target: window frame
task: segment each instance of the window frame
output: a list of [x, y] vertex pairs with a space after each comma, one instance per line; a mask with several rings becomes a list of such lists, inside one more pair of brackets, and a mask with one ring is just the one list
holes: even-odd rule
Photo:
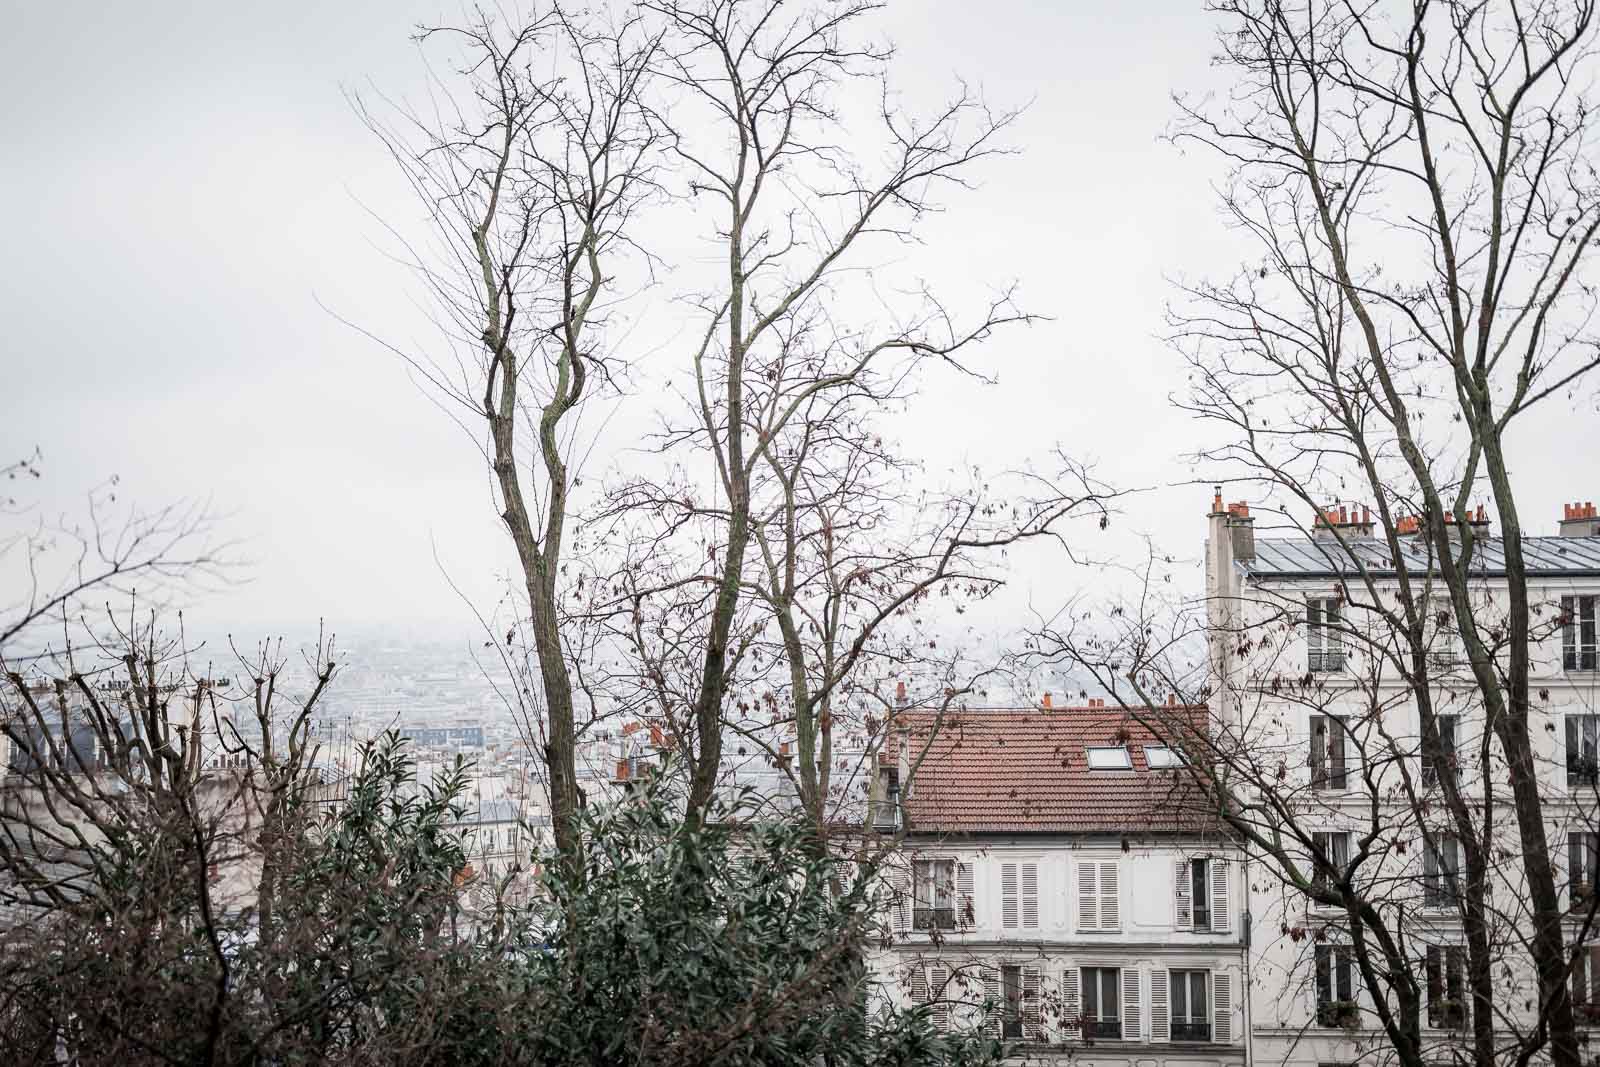
[[[1092, 771], [1109, 771], [1132, 770], [1131, 752], [1126, 744], [1116, 746], [1085, 746], [1085, 762], [1088, 769]], [[1097, 754], [1101, 755], [1112, 754], [1120, 754], [1120, 762], [1110, 765], [1096, 765], [1095, 758]]]
[[[1349, 868], [1352, 839], [1351, 831], [1345, 830], [1313, 831], [1313, 847], [1321, 849], [1328, 862], [1328, 866], [1345, 870]], [[1312, 879], [1313, 888], [1323, 890], [1328, 886], [1327, 876], [1321, 867], [1314, 864]]]
[[1350, 1028], [1347, 1023], [1352, 1020], [1359, 1022], [1359, 1010], [1354, 980], [1354, 964], [1351, 949], [1344, 945], [1319, 944], [1314, 946], [1314, 990], [1316, 998], [1316, 1019], [1319, 1026], [1325, 1028]]
[[1466, 947], [1459, 945], [1428, 945], [1425, 956], [1425, 974], [1427, 999], [1426, 1010], [1428, 1026], [1434, 1029], [1459, 1030], [1467, 1027], [1470, 1014], [1466, 982]]
[[[1122, 1040], [1123, 1022], [1121, 995], [1123, 968], [1116, 966], [1101, 966], [1087, 965], [1079, 968], [1080, 1001], [1084, 1038]], [[1104, 988], [1098, 988], [1089, 980], [1092, 974], [1108, 984], [1114, 1013], [1108, 1016], [1101, 1012]]]
[[1307, 654], [1307, 673], [1312, 674], [1340, 673], [1345, 669], [1346, 654], [1343, 647], [1343, 632], [1338, 628], [1343, 619], [1342, 610], [1342, 598], [1335, 596], [1316, 596], [1306, 598]]
[[[1180, 753], [1169, 745], [1151, 744], [1143, 744], [1143, 750], [1147, 767], [1151, 770], [1158, 770], [1179, 769], [1185, 765]], [[1160, 753], [1160, 763], [1151, 759], [1152, 753]]]
[[1460, 713], [1436, 713], [1434, 717], [1436, 729], [1439, 736], [1442, 763], [1432, 758], [1424, 751], [1420, 751], [1421, 743], [1419, 738], [1419, 753], [1421, 757], [1421, 781], [1424, 788], [1429, 789], [1437, 787], [1442, 776], [1441, 770], [1447, 768], [1452, 769], [1459, 784], [1462, 771], [1458, 756], [1458, 745], [1460, 729]]
[[[1211, 1042], [1212, 1038], [1212, 1013], [1214, 1009], [1210, 969], [1187, 968], [1168, 970], [1168, 1013], [1169, 1041]], [[1195, 1012], [1193, 1003], [1197, 980], [1202, 1005], [1199, 1014]], [[1180, 1012], [1180, 1002], [1187, 1010]]]
[[1565, 672], [1593, 672], [1600, 668], [1600, 651], [1597, 628], [1600, 614], [1600, 596], [1593, 594], [1569, 594], [1561, 596], [1562, 650], [1562, 667]]
[[1345, 716], [1322, 712], [1312, 712], [1308, 718], [1310, 728], [1308, 762], [1311, 768], [1310, 790], [1318, 792], [1335, 792], [1347, 790], [1349, 777], [1348, 729]]
[[1432, 843], [1424, 842], [1423, 854], [1424, 862], [1423, 878], [1424, 890], [1423, 907], [1433, 909], [1454, 909], [1459, 907], [1461, 896], [1461, 843], [1454, 834], [1438, 834]]
[[[914, 858], [912, 866], [912, 931], [953, 930], [957, 927], [957, 885], [958, 862], [954, 857], [935, 856]], [[923, 891], [925, 886], [934, 891], [925, 898]], [[940, 870], [948, 870], [948, 880], [941, 877]], [[924, 877], [924, 868], [928, 868], [928, 876]], [[939, 903], [941, 896], [946, 903]]]
[[1566, 783], [1569, 788], [1593, 787], [1600, 784], [1600, 714], [1588, 712], [1564, 714], [1564, 728]]
[[1195, 931], [1208, 931], [1212, 930], [1211, 911], [1211, 899], [1212, 883], [1209, 858], [1194, 858], [1189, 861], [1189, 877], [1191, 920], [1191, 929]]

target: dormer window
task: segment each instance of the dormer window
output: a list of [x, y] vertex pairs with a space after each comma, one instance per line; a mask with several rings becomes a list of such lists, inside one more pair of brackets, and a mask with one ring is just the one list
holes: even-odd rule
[[1106, 746], [1086, 748], [1086, 758], [1088, 767], [1093, 770], [1129, 770], [1132, 766], [1130, 754], [1127, 746]]
[[1167, 746], [1148, 745], [1143, 746], [1147, 767], [1152, 770], [1177, 768], [1183, 765], [1183, 760], [1179, 753]]

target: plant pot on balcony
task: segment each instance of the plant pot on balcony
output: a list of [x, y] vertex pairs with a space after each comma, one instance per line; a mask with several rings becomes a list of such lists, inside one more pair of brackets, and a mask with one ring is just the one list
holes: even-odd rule
[[1331, 1001], [1318, 1006], [1318, 1022], [1323, 1027], [1337, 1027], [1349, 1030], [1359, 1029], [1360, 1017], [1359, 1007], [1352, 1001]]

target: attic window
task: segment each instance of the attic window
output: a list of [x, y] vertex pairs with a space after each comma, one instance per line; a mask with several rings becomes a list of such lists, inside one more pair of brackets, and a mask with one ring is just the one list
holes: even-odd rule
[[1144, 745], [1144, 752], [1147, 765], [1150, 769], [1167, 769], [1176, 768], [1182, 765], [1182, 758], [1178, 753], [1166, 746], [1160, 745]]
[[1090, 769], [1111, 770], [1126, 770], [1132, 767], [1129, 751], [1124, 745], [1114, 747], [1091, 747], [1086, 749], [1087, 764]]

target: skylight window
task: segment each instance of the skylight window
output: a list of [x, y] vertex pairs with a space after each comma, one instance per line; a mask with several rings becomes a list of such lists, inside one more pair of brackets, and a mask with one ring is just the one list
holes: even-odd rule
[[1144, 745], [1144, 750], [1147, 766], [1151, 769], [1167, 769], [1176, 768], [1182, 765], [1182, 758], [1178, 753], [1166, 746], [1156, 745]]
[[1113, 747], [1091, 747], [1086, 749], [1087, 764], [1090, 769], [1113, 770], [1131, 769], [1131, 760], [1129, 750], [1123, 745]]

